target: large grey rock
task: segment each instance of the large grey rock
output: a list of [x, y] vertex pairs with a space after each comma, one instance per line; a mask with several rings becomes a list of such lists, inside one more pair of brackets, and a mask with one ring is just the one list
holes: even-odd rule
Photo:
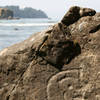
[[[100, 13], [96, 13], [94, 10], [86, 8], [75, 7], [71, 7], [72, 11], [77, 11], [72, 16], [77, 17], [77, 13], [81, 12], [80, 15], [82, 17], [77, 18], [71, 22], [70, 22], [70, 18], [71, 20], [70, 14], [66, 16], [69, 18], [67, 19], [65, 14], [65, 16], [64, 21], [69, 23], [71, 24], [62, 23], [64, 22], [62, 21], [60, 22], [46, 30], [35, 34], [33, 35], [28, 39], [18, 44], [16, 44], [10, 47], [6, 48], [0, 52], [0, 100], [100, 100]], [[78, 11], [81, 9], [83, 11]], [[70, 13], [70, 10], [67, 12]]]

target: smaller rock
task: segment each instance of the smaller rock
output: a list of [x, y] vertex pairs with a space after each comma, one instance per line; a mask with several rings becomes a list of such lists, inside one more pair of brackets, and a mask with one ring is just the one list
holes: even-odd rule
[[16, 31], [20, 29], [16, 28], [14, 28], [15, 31], [16, 29]]

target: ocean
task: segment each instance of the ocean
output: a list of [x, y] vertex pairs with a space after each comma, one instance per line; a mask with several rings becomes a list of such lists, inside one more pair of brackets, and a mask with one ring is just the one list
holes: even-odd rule
[[46, 29], [50, 26], [53, 25], [58, 22], [57, 20], [49, 19], [21, 19], [17, 20], [0, 20], [0, 50], [1, 50], [12, 45], [16, 43], [18, 43], [26, 39], [32, 35], [33, 34], [37, 32], [39, 32]]

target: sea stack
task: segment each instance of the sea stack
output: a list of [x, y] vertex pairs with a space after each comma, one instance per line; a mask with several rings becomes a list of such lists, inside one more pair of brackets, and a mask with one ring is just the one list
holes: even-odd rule
[[12, 19], [13, 17], [13, 11], [10, 10], [5, 8], [0, 8], [0, 19]]
[[22, 42], [14, 45], [10, 47], [3, 49], [0, 53], [0, 100], [100, 100], [100, 13], [96, 13], [96, 11], [92, 9], [88, 8], [83, 8], [75, 6], [71, 7], [60, 22], [48, 28], [48, 29], [38, 33], [34, 34], [29, 38]]

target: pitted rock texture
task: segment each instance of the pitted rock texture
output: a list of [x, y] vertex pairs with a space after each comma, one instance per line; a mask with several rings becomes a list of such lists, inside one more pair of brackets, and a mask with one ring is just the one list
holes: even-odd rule
[[79, 74], [77, 70], [72, 70], [74, 71], [64, 71], [60, 72], [56, 75], [53, 76], [49, 81], [47, 87], [47, 92], [48, 100], [55, 100], [53, 99], [60, 100], [72, 100], [72, 97], [74, 99], [75, 98], [82, 99], [81, 96], [81, 95], [78, 90], [79, 86], [78, 87], [79, 83]]
[[35, 34], [26, 40], [20, 43], [14, 45], [10, 47], [6, 48], [0, 52], [0, 100], [100, 100], [100, 13], [96, 13], [96, 11], [92, 9], [88, 8], [82, 8], [76, 6], [72, 7], [71, 7], [67, 13], [61, 21], [53, 26], [52, 26], [46, 30], [43, 31]]

